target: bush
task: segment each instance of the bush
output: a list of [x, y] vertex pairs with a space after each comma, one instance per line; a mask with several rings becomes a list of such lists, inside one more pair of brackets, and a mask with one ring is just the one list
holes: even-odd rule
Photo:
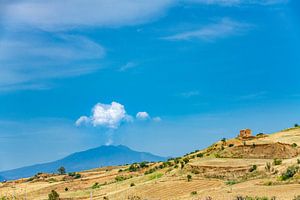
[[199, 153], [198, 152], [197, 157], [203, 157], [203, 153]]
[[131, 183], [130, 186], [131, 187], [135, 186], [135, 184], [133, 183]]
[[144, 168], [148, 167], [147, 162], [141, 162], [140, 164], [140, 168]]
[[282, 164], [282, 160], [280, 159], [274, 159], [273, 164], [276, 165], [281, 165]]
[[134, 172], [138, 171], [140, 167], [139, 166], [138, 164], [132, 164], [131, 166], [130, 164], [129, 170], [130, 172]]
[[281, 180], [285, 180], [284, 181], [289, 179], [293, 177], [299, 170], [299, 167], [297, 166], [292, 166], [288, 167], [286, 171], [281, 175]]
[[300, 159], [297, 159], [297, 164], [300, 164]]
[[193, 191], [192, 190], [191, 195], [197, 195], [197, 191]]
[[74, 179], [76, 179], [81, 178], [81, 174], [77, 173], [74, 177]]
[[249, 170], [249, 172], [252, 172], [257, 170], [257, 165], [253, 165]]
[[291, 146], [294, 148], [298, 147], [297, 146], [296, 142], [295, 144], [294, 142]]
[[233, 185], [238, 183], [238, 181], [234, 180], [228, 180], [226, 183], [226, 185]]
[[69, 190], [67, 186], [65, 189], [66, 192]]
[[100, 188], [100, 184], [97, 182], [92, 185], [92, 189], [95, 189]]
[[189, 183], [192, 179], [192, 176], [191, 175], [187, 175], [187, 179]]
[[233, 147], [235, 145], [233, 144], [229, 144], [229, 147]]
[[156, 171], [156, 169], [154, 168], [152, 168], [150, 169], [146, 171], [145, 171], [144, 175], [150, 174]]
[[183, 160], [186, 165], [189, 161], [189, 158], [184, 158]]
[[53, 189], [49, 195], [48, 193], [48, 200], [59, 200], [59, 194], [54, 190]]
[[295, 125], [294, 123], [294, 126], [295, 128], [300, 126], [296, 123]]

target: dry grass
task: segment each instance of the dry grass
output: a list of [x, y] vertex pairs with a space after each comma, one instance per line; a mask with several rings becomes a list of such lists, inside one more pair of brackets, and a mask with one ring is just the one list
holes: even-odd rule
[[[186, 156], [191, 160], [181, 169], [180, 162], [177, 169], [172, 166], [168, 166], [157, 170], [153, 173], [144, 176], [145, 169], [135, 172], [123, 171], [119, 173], [119, 169], [125, 170], [129, 166], [109, 167], [96, 169], [80, 172], [82, 178], [78, 179], [63, 181], [63, 176], [56, 176], [32, 181], [20, 180], [16, 183], [10, 182], [0, 184], [0, 196], [6, 196], [13, 200], [13, 195], [18, 199], [24, 199], [26, 194], [27, 199], [34, 200], [40, 200], [47, 199], [48, 193], [52, 190], [56, 190], [62, 199], [90, 199], [91, 192], [94, 199], [102, 199], [107, 196], [110, 200], [123, 200], [129, 197], [138, 196], [143, 199], [154, 200], [158, 199], [167, 200], [177, 200], [181, 199], [200, 200], [204, 199], [209, 196], [217, 200], [229, 200], [233, 199], [238, 195], [247, 196], [265, 196], [270, 197], [275, 196], [280, 200], [292, 200], [293, 196], [300, 195], [300, 177], [299, 173], [292, 181], [283, 182], [278, 180], [278, 176], [285, 171], [288, 166], [297, 165], [297, 161], [300, 157], [295, 157], [288, 159], [284, 159], [281, 165], [275, 166], [272, 165], [272, 172], [266, 172], [265, 167], [267, 162], [272, 163], [272, 159], [224, 158], [216, 158], [215, 154], [224, 150], [230, 151], [229, 143], [235, 146], [244, 145], [244, 142], [237, 139], [232, 139], [225, 142], [218, 142], [209, 148]], [[300, 129], [290, 129], [279, 133], [271, 134], [267, 137], [254, 139], [245, 142], [259, 144], [267, 144], [279, 142], [291, 144], [296, 142], [300, 147]], [[115, 181], [115, 176], [123, 176], [129, 178], [122, 181]], [[257, 170], [254, 172], [249, 172], [250, 166], [257, 165]], [[101, 186], [99, 188], [91, 189], [96, 182]], [[187, 174], [192, 175], [192, 181], [187, 181]], [[204, 158], [195, 156], [200, 152], [205, 155]], [[160, 165], [162, 163], [153, 163], [150, 168]], [[50, 178], [55, 178], [57, 182], [49, 182]], [[225, 184], [229, 180], [237, 180], [230, 182], [233, 184]], [[66, 187], [69, 191], [64, 191]]]

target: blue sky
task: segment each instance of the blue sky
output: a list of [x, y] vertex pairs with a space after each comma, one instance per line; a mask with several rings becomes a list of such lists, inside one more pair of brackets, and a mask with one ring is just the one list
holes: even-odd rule
[[251, 128], [256, 132], [271, 133], [300, 122], [300, 67], [300, 3], [295, 0], [163, 0], [146, 1], [126, 0], [92, 0], [88, 2], [81, 0], [52, 1], [26, 0], [2, 1], [0, 7], [0, 171], [37, 163], [55, 160], [71, 153], [105, 144], [123, 144], [140, 151], [146, 151], [166, 156], [177, 156], [206, 146], [222, 137], [234, 137], [241, 128]]

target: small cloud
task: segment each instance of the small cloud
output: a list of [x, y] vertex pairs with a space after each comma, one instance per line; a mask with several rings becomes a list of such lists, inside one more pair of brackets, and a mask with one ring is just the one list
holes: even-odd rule
[[90, 124], [94, 126], [95, 127], [102, 127], [112, 129], [117, 129], [122, 122], [129, 122], [132, 118], [126, 114], [126, 110], [122, 104], [115, 102], [110, 103], [112, 104], [104, 104], [100, 103], [96, 104], [92, 110], [92, 115], [89, 117], [85, 116], [81, 116], [76, 122], [76, 125], [79, 126], [85, 124]]
[[123, 72], [128, 70], [137, 66], [138, 64], [133, 62], [129, 62], [124, 65], [120, 67], [118, 71]]
[[192, 91], [184, 92], [178, 95], [184, 98], [190, 98], [194, 96], [198, 96], [200, 94], [199, 91], [195, 90], [196, 91]]
[[205, 26], [199, 29], [184, 32], [169, 36], [163, 38], [163, 39], [171, 41], [188, 41], [193, 39], [197, 39], [207, 41], [213, 41], [220, 38], [224, 38], [233, 35], [240, 34], [244, 32], [250, 28], [250, 24], [241, 23], [227, 18], [223, 18], [223, 19], [216, 23]]
[[75, 123], [76, 125], [77, 126], [86, 125], [90, 123], [90, 118], [86, 116], [81, 116], [78, 120], [77, 119]]
[[153, 120], [155, 122], [159, 122], [163, 120], [159, 117], [154, 117]]
[[139, 112], [136, 114], [136, 118], [139, 120], [145, 120], [150, 119], [150, 115], [146, 112]]
[[259, 92], [250, 94], [243, 95], [236, 98], [238, 100], [253, 100], [262, 99], [266, 97], [267, 92], [263, 91]]

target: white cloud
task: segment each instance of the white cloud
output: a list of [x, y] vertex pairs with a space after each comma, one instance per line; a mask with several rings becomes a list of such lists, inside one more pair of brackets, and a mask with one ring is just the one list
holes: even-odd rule
[[165, 37], [162, 39], [174, 41], [187, 40], [198, 39], [206, 41], [212, 41], [219, 38], [223, 38], [227, 37], [231, 35], [240, 34], [247, 30], [251, 27], [251, 25], [238, 22], [227, 18], [223, 18], [223, 19], [216, 23], [205, 26], [200, 28], [201, 29], [193, 30]]
[[38, 35], [26, 35], [25, 32], [23, 36], [25, 39], [13, 35], [1, 39], [0, 52], [0, 91], [33, 88], [39, 86], [38, 88], [48, 88], [42, 83], [42, 80], [65, 77], [72, 76], [76, 76], [93, 72], [101, 67], [89, 64], [92, 61], [98, 60], [105, 56], [105, 51], [103, 47], [95, 42], [84, 37], [72, 35], [65, 35], [53, 36], [47, 39]]
[[290, 1], [288, 0], [186, 0], [186, 2], [197, 3], [211, 5], [229, 6], [247, 5], [262, 5], [266, 6], [270, 5], [286, 3]]
[[136, 114], [136, 118], [139, 120], [145, 120], [150, 119], [150, 115], [146, 112], [139, 112]]
[[138, 64], [134, 62], [129, 62], [124, 65], [120, 67], [119, 71], [122, 72], [126, 71], [137, 66]]
[[191, 91], [185, 92], [179, 94], [179, 96], [183, 97], [184, 98], [189, 98], [194, 96], [198, 96], [200, 94], [199, 91], [195, 90]]
[[126, 114], [126, 110], [122, 104], [115, 102], [110, 103], [112, 104], [104, 104], [100, 103], [96, 104], [92, 110], [92, 115], [89, 117], [85, 116], [81, 116], [76, 122], [76, 125], [79, 126], [85, 124], [90, 124], [94, 126], [95, 127], [103, 127], [111, 129], [117, 129], [122, 122], [130, 121], [131, 117]]
[[86, 116], [82, 116], [75, 122], [76, 126], [86, 125], [90, 123], [90, 118]]
[[162, 121], [163, 120], [159, 117], [155, 117], [154, 116], [153, 121], [158, 122]]
[[37, 0], [20, 0], [18, 1], [10, 2], [6, 4], [4, 16], [4, 22], [11, 24], [25, 24], [49, 30], [56, 30], [73, 28], [85, 26], [114, 26], [133, 25], [143, 23], [161, 15], [169, 6], [173, 4], [174, 0], [154, 0], [150, 1], [146, 0], [91, 0], [87, 1], [83, 0], [53, 0], [49, 1]]

